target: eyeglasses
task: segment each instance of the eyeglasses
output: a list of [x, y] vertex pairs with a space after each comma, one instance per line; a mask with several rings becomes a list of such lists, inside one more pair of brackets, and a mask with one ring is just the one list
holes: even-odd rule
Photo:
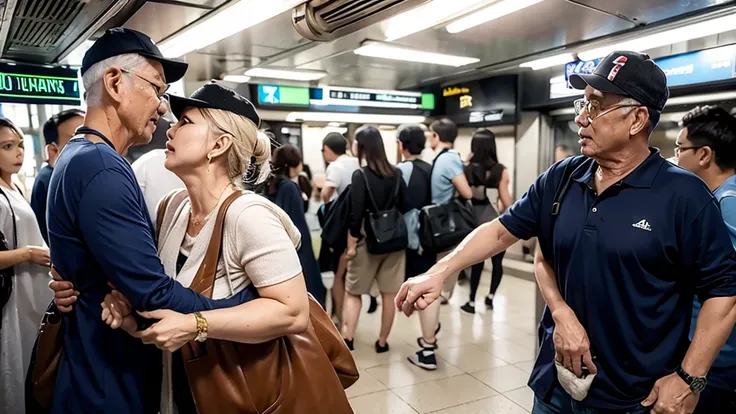
[[165, 98], [164, 96], [171, 85], [165, 84], [161, 86], [134, 72], [124, 68], [120, 68], [121, 72], [131, 75], [135, 76], [151, 85], [154, 89], [157, 97], [160, 100]]
[[674, 152], [675, 152], [675, 156], [679, 158], [682, 152], [690, 150], [697, 150], [702, 148], [705, 146], [698, 146], [684, 147], [676, 146]]
[[639, 107], [644, 106], [639, 104], [616, 104], [603, 108], [598, 107], [600, 104], [596, 101], [588, 101], [583, 98], [574, 101], [574, 108], [576, 117], [580, 115], [585, 109], [588, 113], [588, 121], [589, 123], [596, 119], [605, 115], [617, 109], [629, 107]]

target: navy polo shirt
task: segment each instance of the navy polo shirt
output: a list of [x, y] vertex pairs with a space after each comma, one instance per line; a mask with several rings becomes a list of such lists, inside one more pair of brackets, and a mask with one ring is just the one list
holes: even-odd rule
[[[656, 149], [651, 149], [651, 154], [637, 169], [601, 194], [596, 194], [593, 177], [598, 166], [593, 160], [579, 156], [562, 161], [540, 176], [525, 195], [500, 218], [501, 223], [520, 240], [538, 236], [546, 258], [553, 267], [561, 294], [588, 333], [592, 353], [599, 371], [585, 402], [592, 407], [622, 410], [635, 409], [651, 390], [656, 380], [673, 372], [682, 361], [689, 346], [688, 334], [694, 293], [704, 298], [736, 296], [736, 257], [716, 202], [705, 183], [694, 175], [664, 160]], [[545, 398], [557, 383], [554, 365], [553, 324], [550, 311], [546, 309], [540, 325], [541, 348], [529, 384], [538, 397]], [[557, 186], [568, 163], [575, 167], [569, 188], [562, 201], [560, 213], [553, 224], [551, 212]]]

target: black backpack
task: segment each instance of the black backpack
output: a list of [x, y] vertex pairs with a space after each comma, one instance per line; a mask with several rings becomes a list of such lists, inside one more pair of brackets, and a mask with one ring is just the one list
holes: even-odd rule
[[350, 199], [351, 189], [349, 185], [340, 195], [337, 199], [331, 201], [325, 205], [323, 210], [317, 215], [322, 228], [321, 237], [325, 245], [336, 250], [341, 252], [345, 250], [347, 243], [348, 226], [350, 211]]
[[[462, 202], [455, 198], [445, 203], [426, 206], [420, 211], [420, 242], [423, 249], [432, 253], [439, 253], [447, 251], [456, 246], [478, 226], [471, 201]], [[439, 157], [449, 151], [445, 149], [434, 159], [432, 172]], [[430, 180], [433, 173], [430, 172]]]
[[405, 250], [408, 244], [408, 233], [403, 215], [396, 207], [396, 203], [399, 193], [402, 177], [399, 171], [396, 171], [396, 187], [393, 196], [393, 201], [389, 200], [388, 205], [384, 210], [379, 210], [369, 185], [365, 170], [361, 170], [364, 179], [366, 190], [372, 205], [375, 212], [368, 212], [367, 219], [365, 222], [366, 236], [366, 244], [368, 252], [372, 254], [383, 254]]
[[[12, 292], [14, 273], [14, 266], [10, 266], [10, 267], [0, 270], [0, 311], [2, 310], [9, 300]], [[14, 244], [11, 248], [5, 235], [0, 231], [0, 251], [9, 251], [17, 248], [17, 236], [16, 219], [12, 205], [7, 195], [4, 190], [0, 189], [0, 193], [5, 197], [8, 202], [13, 222]], [[0, 330], [2, 327], [2, 323], [0, 319]]]

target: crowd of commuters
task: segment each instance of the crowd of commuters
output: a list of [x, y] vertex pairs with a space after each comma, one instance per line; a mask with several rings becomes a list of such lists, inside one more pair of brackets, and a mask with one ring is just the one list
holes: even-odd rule
[[[648, 142], [669, 96], [664, 73], [647, 55], [618, 51], [603, 60], [594, 74], [571, 76], [571, 84], [586, 94], [575, 105], [582, 155], [574, 156], [566, 145], [555, 148], [555, 162], [515, 204], [510, 192], [510, 172], [499, 160], [495, 135], [487, 128], [474, 131], [466, 160], [454, 148], [459, 128], [446, 118], [428, 125], [403, 125], [397, 131], [399, 163], [389, 162], [381, 132], [371, 125], [358, 128], [351, 139], [332, 132], [321, 142], [326, 167], [324, 184], [311, 180], [298, 147], [277, 144], [262, 130], [255, 106], [234, 91], [208, 82], [189, 97], [164, 96], [168, 84], [184, 76], [187, 64], [164, 58], [146, 35], [127, 29], [109, 29], [86, 53], [81, 71], [88, 111], [62, 111], [43, 126], [48, 164], [38, 174], [29, 203], [12, 179], [24, 163], [23, 133], [10, 121], [0, 117], [0, 265], [3, 283], [0, 340], [0, 411], [25, 413], [25, 382], [39, 322], [52, 298], [64, 314], [63, 347], [50, 412], [194, 413], [198, 410], [181, 348], [189, 342], [213, 339], [252, 344], [306, 331], [310, 316], [308, 292], [325, 308], [329, 306], [347, 348], [353, 351], [364, 296], [369, 295], [373, 312], [381, 305], [380, 329], [374, 347], [376, 353], [387, 353], [396, 309], [409, 315], [418, 310], [421, 333], [409, 362], [425, 370], [436, 370], [440, 307], [452, 297], [460, 272], [470, 269], [470, 296], [460, 310], [473, 315], [485, 260], [491, 259], [490, 290], [482, 301], [490, 311], [502, 278], [504, 251], [519, 240], [536, 240], [535, 277], [547, 305], [540, 324], [540, 349], [529, 384], [535, 395], [533, 414], [671, 413], [736, 413], [736, 134], [736, 118], [719, 107], [698, 107], [684, 116], [675, 149], [677, 166], [665, 160]], [[426, 246], [421, 222], [430, 209], [456, 202], [469, 208], [478, 227], [458, 245], [434, 251]], [[306, 216], [315, 190], [324, 214], [344, 211], [336, 243], [323, 241], [317, 258]], [[130, 165], [122, 156], [132, 146], [150, 142], [158, 120], [170, 111], [178, 119], [167, 132], [166, 150], [153, 150]], [[222, 245], [211, 290], [206, 296], [193, 291], [218, 222], [222, 224]], [[336, 276], [329, 298], [321, 277], [327, 270]], [[435, 152], [431, 164], [421, 158], [427, 145]], [[628, 62], [609, 77], [620, 55]], [[215, 217], [224, 203], [229, 206], [219, 222]], [[47, 286], [52, 262], [55, 280]]]

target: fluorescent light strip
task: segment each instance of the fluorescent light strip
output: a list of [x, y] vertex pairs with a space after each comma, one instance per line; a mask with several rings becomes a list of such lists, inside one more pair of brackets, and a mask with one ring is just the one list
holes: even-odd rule
[[499, 18], [539, 3], [544, 0], [503, 0], [490, 6], [458, 20], [446, 26], [447, 31], [451, 33], [458, 33], [482, 24]]
[[574, 60], [574, 56], [568, 52], [563, 54], [555, 55], [550, 57], [538, 59], [520, 64], [520, 67], [528, 67], [534, 70], [538, 70], [547, 68], [555, 66], [563, 65], [570, 62]]
[[424, 116], [402, 115], [365, 114], [355, 113], [310, 112], [290, 112], [286, 118], [286, 122], [297, 122], [301, 121], [308, 122], [328, 122], [351, 123], [385, 124], [423, 123], [426, 119]]
[[489, 0], [433, 0], [425, 4], [391, 18], [386, 21], [386, 41], [392, 41], [419, 32], [450, 20], [455, 16], [469, 9], [475, 8], [482, 3], [487, 3]]
[[249, 76], [239, 75], [226, 75], [223, 79], [224, 81], [236, 83], [247, 83], [251, 79]]
[[303, 71], [269, 68], [254, 68], [245, 72], [245, 76], [273, 79], [282, 79], [300, 81], [312, 81], [320, 79], [326, 76], [327, 72], [315, 71]]
[[479, 59], [475, 58], [466, 57], [427, 52], [375, 42], [369, 42], [353, 52], [358, 55], [395, 60], [452, 66], [457, 67], [479, 62]]
[[304, 2], [304, 0], [241, 0], [218, 10], [187, 27], [182, 31], [163, 41], [158, 46], [165, 57], [174, 58], [183, 56], [190, 52], [207, 47], [219, 41], [289, 10]]
[[615, 44], [581, 52], [578, 55], [581, 60], [591, 60], [603, 57], [614, 51], [621, 50], [626, 50], [640, 52], [651, 49], [677, 43], [713, 35], [732, 30], [736, 27], [736, 13], [730, 15], [701, 22], [649, 35], [639, 36], [626, 41], [620, 42]]

